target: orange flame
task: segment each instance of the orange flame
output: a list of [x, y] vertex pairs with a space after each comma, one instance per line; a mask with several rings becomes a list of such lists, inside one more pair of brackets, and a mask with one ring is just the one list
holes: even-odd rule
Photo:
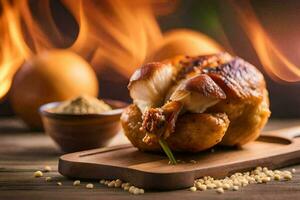
[[[158, 13], [171, 11], [155, 5], [158, 1], [153, 4], [149, 1], [116, 0], [112, 1], [106, 0], [98, 1], [86, 0], [84, 1], [80, 0], [75, 3], [71, 0], [63, 0], [62, 3], [72, 14], [79, 26], [79, 32], [77, 37], [69, 49], [76, 52], [85, 58], [94, 66], [112, 66], [123, 75], [127, 77], [133, 72], [135, 66], [140, 65], [155, 47], [163, 37], [155, 17], [153, 7], [159, 7]], [[13, 76], [17, 70], [26, 59], [34, 53], [35, 54], [48, 49], [66, 47], [68, 43], [68, 39], [59, 29], [56, 25], [52, 15], [49, 0], [35, 2], [38, 12], [34, 17], [31, 11], [29, 1], [14, 1], [0, 0], [0, 7], [2, 11], [0, 21], [0, 98], [6, 94], [10, 87]], [[163, 5], [168, 1], [160, 0]]]
[[104, 1], [97, 1], [97, 2], [90, 0], [80, 1], [80, 5], [74, 5], [73, 0], [64, 0], [65, 5], [72, 12], [80, 26], [80, 31], [77, 39], [71, 48], [73, 50], [82, 55], [91, 56], [92, 53], [91, 64], [94, 66], [101, 66], [105, 65], [114, 66], [114, 68], [122, 74], [127, 77], [133, 72], [135, 66], [142, 64], [142, 63], [150, 52], [155, 48], [155, 44], [159, 43], [162, 38], [162, 34], [156, 21], [151, 5], [150, 1], [134, 1], [126, 0]]
[[278, 81], [295, 82], [300, 81], [300, 68], [298, 67], [287, 58], [283, 54], [276, 46], [266, 32], [262, 26], [259, 22], [251, 5], [249, 1], [234, 1], [233, 6], [237, 12], [240, 23], [252, 44], [264, 68], [271, 78]]
[[[34, 53], [38, 53], [46, 49], [54, 48], [54, 46], [45, 32], [42, 31], [40, 24], [35, 21], [30, 11], [28, 1], [14, 1], [0, 0], [0, 99], [7, 93], [11, 85], [14, 75], [18, 69], [27, 58], [31, 57]], [[51, 18], [50, 10], [48, 6], [49, 2], [48, 0], [39, 2], [38, 6], [43, 10], [43, 16], [50, 22], [51, 32], [55, 34], [56, 33], [53, 22]], [[27, 31], [27, 34], [23, 33]]]
[[29, 52], [28, 47], [27, 49], [21, 33], [20, 26], [19, 15], [17, 7], [4, 0], [1, 0], [1, 4], [2, 12], [0, 18], [0, 61], [0, 97], [4, 96], [10, 88], [12, 80], [13, 75], [24, 60], [25, 57], [28, 56]]
[[[55, 13], [52, 12], [51, 7], [53, 1], [48, 0], [40, 1], [35, 1], [33, 5], [28, 0], [16, 1], [0, 0], [0, 99], [6, 94], [10, 87], [14, 74], [24, 61], [28, 60], [30, 56], [54, 48], [61, 48], [68, 49], [77, 53], [86, 59], [98, 72], [107, 67], [112, 67], [116, 71], [128, 78], [132, 74], [136, 67], [140, 65], [155, 52], [162, 45], [164, 38], [156, 18], [157, 15], [167, 14], [173, 11], [177, 4], [177, 0], [97, 0], [78, 0], [75, 4], [73, 0], [68, 0], [56, 1], [65, 9], [67, 9], [78, 29], [78, 34], [70, 38], [61, 28], [55, 19]], [[199, 40], [205, 44], [212, 46], [215, 51], [219, 50], [218, 45], [212, 40], [201, 35], [196, 37], [191, 41]], [[185, 35], [189, 35], [195, 35], [187, 31]]]

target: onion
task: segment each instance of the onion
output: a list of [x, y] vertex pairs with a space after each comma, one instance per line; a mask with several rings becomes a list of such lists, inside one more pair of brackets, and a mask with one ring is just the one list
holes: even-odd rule
[[62, 101], [70, 99], [80, 95], [98, 96], [98, 81], [95, 73], [89, 64], [82, 58], [73, 52], [65, 50], [56, 50], [43, 53], [36, 56], [26, 62], [17, 73], [14, 78], [11, 90], [11, 98], [10, 98], [14, 111], [32, 128], [41, 128], [42, 126], [41, 120], [39, 116], [38, 109], [42, 104], [55, 101]]
[[180, 55], [186, 55], [193, 56], [211, 54], [217, 53], [223, 51], [223, 48], [219, 44], [209, 37], [201, 33], [189, 30], [183, 29], [177, 29], [168, 32], [164, 34], [164, 38], [162, 43], [153, 54], [153, 55], [149, 57], [148, 61], [159, 61], [171, 58]]

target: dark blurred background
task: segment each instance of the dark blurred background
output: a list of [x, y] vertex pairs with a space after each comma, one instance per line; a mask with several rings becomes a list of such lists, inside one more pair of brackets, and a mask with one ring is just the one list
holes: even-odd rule
[[[246, 4], [235, 1], [201, 0], [187, 0], [183, 1], [153, 1], [156, 18], [163, 33], [173, 29], [186, 28], [198, 31], [212, 38], [218, 43], [227, 51], [243, 58], [258, 67], [264, 74], [267, 81], [270, 97], [271, 104], [272, 118], [293, 118], [300, 117], [300, 85], [297, 79], [296, 72], [292, 74], [290, 79], [276, 75], [269, 68], [280, 68], [286, 67], [287, 72], [289, 66], [284, 66], [285, 63], [275, 62], [279, 65], [270, 66], [267, 71], [251, 39], [256, 39], [255, 31], [249, 35], [240, 18], [243, 18], [236, 9], [247, 10], [251, 4], [251, 11], [265, 31], [267, 38], [287, 60], [297, 66], [300, 62], [300, 26], [298, 26], [298, 20], [300, 16], [300, 1], [294, 0], [287, 0], [283, 1], [277, 0], [260, 0], [250, 1]], [[98, 76], [99, 82], [99, 93], [102, 98], [106, 98], [117, 99], [130, 102], [130, 100], [126, 86], [128, 82], [129, 75], [124, 74], [109, 65], [104, 64], [106, 67], [96, 66], [104, 63], [91, 62]], [[66, 48], [75, 41], [79, 34], [79, 28], [74, 17], [66, 7], [62, 1], [57, 0], [53, 0], [49, 2], [52, 17], [59, 30], [67, 36], [63, 43], [57, 43], [56, 47], [62, 48]], [[10, 92], [2, 100], [0, 104], [0, 116], [14, 115], [9, 100]], [[29, 1], [29, 5], [32, 16], [38, 19], [43, 15], [43, 9], [37, 1]], [[88, 59], [90, 55], [84, 55], [83, 57]], [[108, 20], [113, 19], [108, 13]], [[258, 34], [260, 29], [256, 27]], [[116, 57], [113, 59], [117, 60], [120, 58]], [[76, 5], [76, 0], [72, 2]], [[98, 6], [108, 6], [104, 4]]]

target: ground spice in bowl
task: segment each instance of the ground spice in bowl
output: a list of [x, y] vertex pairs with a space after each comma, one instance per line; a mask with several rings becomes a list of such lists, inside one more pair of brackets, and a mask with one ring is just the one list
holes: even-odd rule
[[64, 152], [72, 152], [102, 147], [106, 146], [112, 138], [120, 132], [120, 117], [124, 107], [126, 106], [126, 103], [115, 100], [109, 100], [107, 99], [103, 101], [93, 97], [85, 96], [80, 96], [76, 98], [68, 101], [58, 102], [53, 102], [45, 104], [40, 107], [40, 113], [45, 131], [59, 146]]
[[57, 106], [51, 109], [51, 111], [55, 113], [68, 114], [97, 114], [111, 110], [113, 109], [107, 104], [103, 101], [96, 98], [89, 96], [83, 95], [75, 98], [71, 100], [65, 101], [61, 103]]

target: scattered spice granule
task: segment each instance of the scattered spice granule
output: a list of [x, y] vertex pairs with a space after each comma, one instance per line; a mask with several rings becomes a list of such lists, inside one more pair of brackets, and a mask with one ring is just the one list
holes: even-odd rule
[[291, 180], [292, 179], [292, 175], [290, 174], [284, 174], [283, 178], [286, 180]]
[[233, 186], [233, 188], [231, 188], [235, 191], [238, 191], [239, 190], [239, 186]]
[[217, 192], [221, 192], [221, 190], [231, 190], [236, 191], [240, 189], [240, 187], [245, 187], [250, 184], [257, 184], [270, 182], [271, 180], [275, 180], [279, 181], [279, 180], [283, 179], [288, 181], [292, 179], [292, 174], [290, 171], [286, 170], [282, 171], [278, 170], [270, 170], [266, 167], [262, 167], [258, 166], [254, 170], [242, 173], [238, 172], [222, 179], [215, 179], [212, 177], [208, 176], [202, 177], [204, 178], [197, 179], [194, 181], [194, 185], [190, 188], [194, 187], [198, 190], [216, 189]]
[[99, 181], [100, 184], [104, 184], [105, 182], [105, 180], [103, 179]]
[[115, 181], [110, 181], [112, 182], [108, 183], [108, 187], [115, 187]]
[[119, 179], [115, 180], [115, 185], [114, 186], [118, 188], [119, 187], [121, 187], [122, 183], [123, 182]]
[[220, 194], [224, 193], [224, 189], [223, 188], [219, 188], [215, 191], [218, 191], [216, 192]]
[[79, 186], [81, 182], [79, 181], [81, 180], [76, 180], [73, 182], [73, 186]]
[[100, 183], [108, 186], [109, 187], [123, 188], [124, 191], [127, 191], [132, 194], [136, 195], [143, 194], [145, 193], [144, 189], [136, 187], [127, 182], [124, 182], [121, 180], [120, 179], [112, 180], [111, 181], [102, 179], [101, 181], [100, 179]]
[[42, 177], [43, 175], [42, 171], [38, 171], [34, 172], [34, 177], [39, 178], [37, 177]]
[[48, 166], [48, 165], [44, 167], [44, 171], [47, 172], [53, 171], [52, 170], [51, 166]]
[[86, 186], [86, 188], [91, 189], [95, 188], [93, 187], [95, 186], [91, 183], [88, 183]]
[[274, 180], [278, 180], [277, 181], [281, 179], [281, 176], [279, 174], [275, 174], [274, 176]]

